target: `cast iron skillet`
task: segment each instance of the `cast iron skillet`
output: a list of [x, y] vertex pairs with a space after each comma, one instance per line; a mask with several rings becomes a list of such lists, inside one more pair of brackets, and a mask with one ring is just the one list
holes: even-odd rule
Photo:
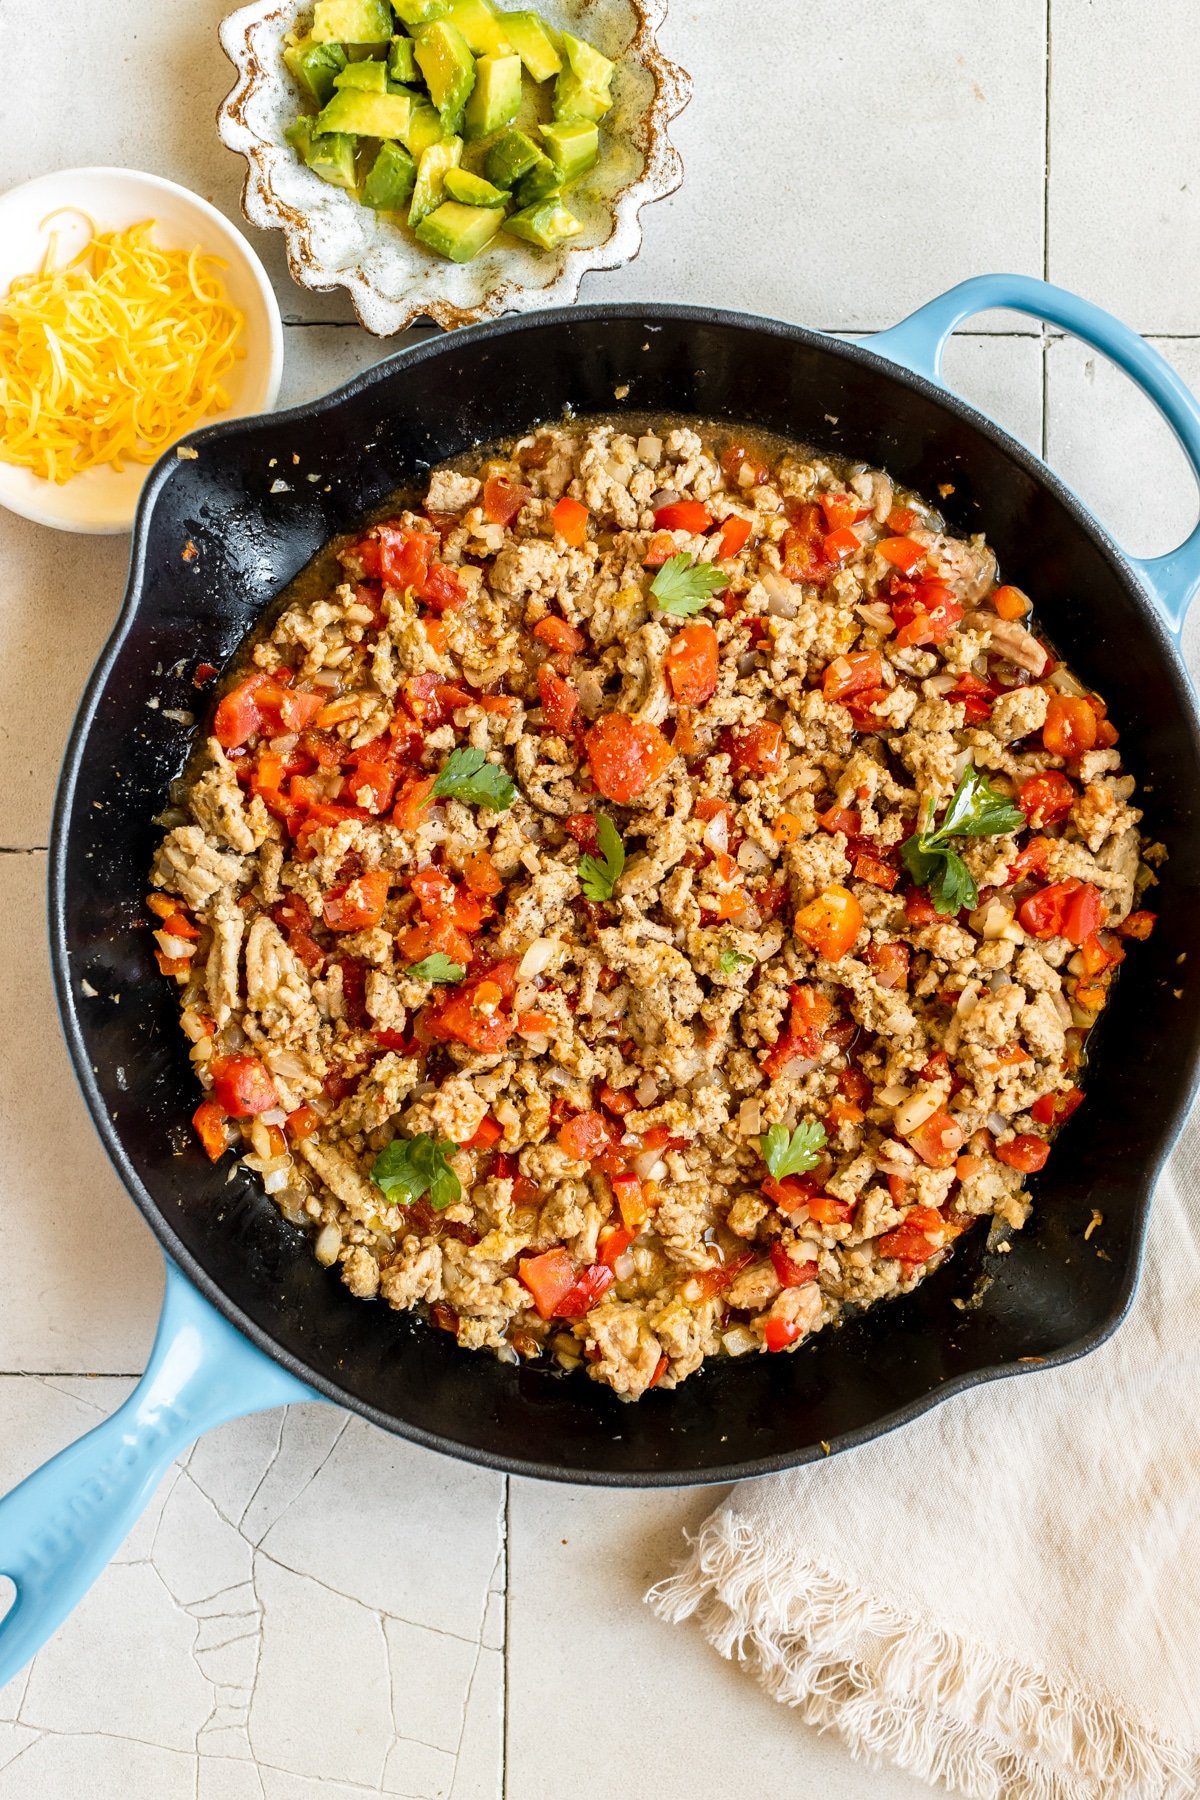
[[[722, 1481], [796, 1465], [885, 1431], [974, 1382], [1024, 1367], [1062, 1363], [1096, 1346], [1119, 1323], [1135, 1285], [1151, 1185], [1194, 1091], [1199, 1037], [1195, 921], [1200, 874], [1200, 739], [1194, 702], [1172, 637], [1200, 574], [1200, 529], [1175, 556], [1136, 569], [1037, 459], [937, 384], [937, 353], [955, 322], [990, 305], [1011, 305], [1060, 322], [1120, 360], [1160, 404], [1198, 466], [1200, 411], [1162, 360], [1107, 315], [1039, 282], [1000, 276], [963, 285], [863, 349], [777, 323], [684, 307], [580, 307], [466, 330], [399, 354], [312, 406], [197, 433], [195, 461], [166, 457], [149, 478], [137, 519], [127, 606], [86, 694], [67, 754], [55, 816], [50, 902], [53, 963], [67, 1040], [90, 1110], [118, 1171], [168, 1254], [168, 1306], [147, 1380], [126, 1409], [0, 1504], [0, 1566], [18, 1582], [18, 1604], [0, 1629], [0, 1683], [28, 1657], [102, 1565], [169, 1456], [210, 1422], [290, 1398], [323, 1395], [421, 1444], [516, 1473], [632, 1487]], [[1087, 1100], [1036, 1183], [1033, 1222], [995, 1263], [979, 1303], [961, 1311], [982, 1270], [981, 1232], [914, 1294], [823, 1334], [797, 1354], [720, 1365], [629, 1407], [586, 1379], [504, 1366], [403, 1315], [355, 1301], [255, 1186], [207, 1163], [188, 1129], [196, 1098], [171, 987], [155, 972], [142, 905], [165, 787], [184, 759], [191, 731], [170, 713], [197, 705], [190, 675], [199, 661], [222, 665], [267, 602], [324, 543], [430, 464], [547, 419], [626, 408], [749, 423], [876, 463], [929, 496], [952, 483], [945, 508], [956, 531], [986, 530], [1007, 579], [1036, 592], [1047, 630], [1110, 701], [1147, 806], [1147, 830], [1171, 848], [1155, 936], [1132, 957], [1101, 1030]], [[1103, 1213], [1103, 1259], [1082, 1238], [1094, 1207]]]

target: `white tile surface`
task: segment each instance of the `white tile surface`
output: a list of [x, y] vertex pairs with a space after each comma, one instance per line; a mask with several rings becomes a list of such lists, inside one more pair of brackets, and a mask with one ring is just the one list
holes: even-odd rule
[[[204, 1441], [173, 1471], [92, 1596], [25, 1675], [0, 1694], [0, 1800], [359, 1800], [370, 1792], [432, 1800], [619, 1800], [652, 1792], [658, 1800], [912, 1800], [929, 1790], [892, 1771], [869, 1772], [776, 1705], [686, 1628], [667, 1628], [641, 1602], [716, 1494], [625, 1495], [512, 1483], [423, 1454], [321, 1407], [240, 1420]], [[1161, 0], [1152, 25], [1124, 0], [896, 0], [887, 8], [756, 0], [752, 30], [733, 31], [719, 0], [673, 0], [666, 45], [697, 76], [697, 99], [675, 129], [688, 169], [682, 192], [646, 214], [646, 249], [629, 269], [589, 279], [588, 299], [680, 299], [744, 307], [856, 334], [886, 325], [952, 281], [990, 267], [1042, 273], [1048, 13], [1052, 28], [1050, 270], [1149, 330], [1200, 334], [1200, 130], [1194, 105], [1200, 49], [1192, 0]], [[0, 1378], [0, 1489], [114, 1406], [129, 1384], [81, 1373], [134, 1371], [145, 1361], [160, 1291], [159, 1254], [94, 1141], [59, 1042], [43, 943], [44, 854], [0, 854], [0, 1043], [21, 1049], [0, 1058], [0, 1371], [50, 1371]], [[184, 180], [236, 219], [242, 166], [219, 146], [209, 120], [230, 79], [214, 35], [219, 7], [7, 0], [7, 41], [37, 46], [38, 81], [0, 105], [0, 184], [72, 162], [127, 161]], [[1033, 322], [993, 314], [948, 347], [947, 381], [1036, 449], [1045, 437], [1051, 459], [1134, 551], [1167, 549], [1191, 522], [1196, 498], [1167, 434], [1114, 370], [1069, 340], [1044, 340]], [[128, 549], [123, 541], [59, 538], [0, 515], [0, 850], [44, 846], [57, 766], [78, 693], [119, 607]], [[392, 349], [353, 328], [343, 296], [313, 297], [292, 286], [272, 236], [249, 232], [277, 282], [289, 329], [282, 405], [317, 395]], [[1200, 385], [1200, 342], [1174, 336], [1159, 347]]]

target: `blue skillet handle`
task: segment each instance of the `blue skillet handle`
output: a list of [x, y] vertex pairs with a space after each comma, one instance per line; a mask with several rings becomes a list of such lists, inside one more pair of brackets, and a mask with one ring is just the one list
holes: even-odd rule
[[[1144, 339], [1109, 313], [1065, 289], [1026, 276], [1001, 273], [967, 279], [870, 340], [869, 347], [942, 386], [941, 359], [948, 336], [968, 317], [992, 308], [1012, 309], [1061, 326], [1110, 359], [1140, 387], [1169, 423], [1200, 486], [1200, 405], [1169, 364]], [[1188, 608], [1200, 585], [1200, 523], [1183, 543], [1171, 553], [1151, 559], [1128, 558], [1150, 591], [1173, 637], [1180, 638]]]
[[0, 1623], [0, 1689], [22, 1669], [88, 1590], [135, 1523], [173, 1459], [205, 1431], [231, 1418], [293, 1402], [323, 1399], [264, 1354], [233, 1328], [168, 1261], [163, 1311], [148, 1368], [138, 1386], [116, 1413], [50, 1460], [0, 1501], [0, 1571], [15, 1583], [16, 1599]]

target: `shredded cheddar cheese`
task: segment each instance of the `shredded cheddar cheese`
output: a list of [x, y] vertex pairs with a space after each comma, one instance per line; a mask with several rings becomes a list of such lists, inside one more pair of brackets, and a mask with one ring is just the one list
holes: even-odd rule
[[151, 241], [154, 220], [145, 220], [125, 230], [92, 235], [79, 254], [63, 267], [53, 268], [54, 235], [40, 270], [14, 279], [0, 305], [0, 458], [60, 484], [86, 469], [106, 464], [120, 472], [126, 461], [148, 464], [206, 415], [230, 404], [223, 380], [244, 351], [239, 342], [244, 322], [216, 271], [226, 265], [203, 252], [160, 248]]

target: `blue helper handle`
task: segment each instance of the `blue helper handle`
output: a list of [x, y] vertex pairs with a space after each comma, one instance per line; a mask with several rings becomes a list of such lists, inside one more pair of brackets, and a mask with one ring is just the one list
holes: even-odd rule
[[[894, 327], [871, 338], [870, 348], [942, 386], [941, 359], [948, 336], [967, 318], [994, 307], [1015, 310], [1062, 327], [1107, 357], [1136, 383], [1167, 420], [1181, 446], [1200, 488], [1200, 404], [1164, 358], [1134, 331], [1105, 310], [1064, 289], [1027, 276], [1000, 273], [967, 279], [912, 313]], [[1155, 558], [1127, 558], [1148, 588], [1173, 637], [1180, 638], [1189, 605], [1200, 587], [1200, 527], [1199, 523], [1176, 550]]]
[[131, 1395], [112, 1416], [55, 1456], [0, 1501], [0, 1572], [13, 1580], [17, 1597], [0, 1623], [0, 1689], [21, 1670], [85, 1594], [125, 1538], [174, 1458], [201, 1434], [226, 1420], [293, 1402], [323, 1399], [256, 1348], [218, 1313], [168, 1259], [163, 1310], [147, 1371]]

